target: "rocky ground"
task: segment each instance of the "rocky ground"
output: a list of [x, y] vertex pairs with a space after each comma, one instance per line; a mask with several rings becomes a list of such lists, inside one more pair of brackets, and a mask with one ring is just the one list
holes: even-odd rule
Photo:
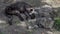
[[34, 30], [30, 31], [29, 31], [25, 28], [22, 27], [15, 24], [10, 26], [6, 24], [1, 24], [0, 27], [0, 33], [3, 34], [47, 34], [47, 31], [46, 30], [42, 28], [38, 28]]
[[[5, 18], [7, 17], [3, 14], [4, 12], [3, 11], [6, 5], [10, 5], [8, 4], [0, 3], [0, 34], [60, 34], [60, 32], [58, 31], [52, 31], [52, 32], [47, 29], [41, 28], [32, 29], [31, 31], [26, 29], [25, 27], [20, 26], [21, 23], [17, 23], [10, 26], [10, 24], [9, 26], [7, 22], [6, 22], [8, 18]], [[15, 19], [12, 21], [17, 20], [19, 22], [19, 21], [18, 17], [17, 19]], [[15, 23], [14, 21], [13, 23]], [[18, 24], [19, 24], [20, 25], [18, 25]]]
[[[30, 31], [25, 28], [21, 26], [16, 24], [9, 26], [9, 25], [5, 23], [1, 24], [3, 23], [0, 23], [0, 34], [60, 34], [60, 32], [58, 31], [49, 31], [47, 28], [47, 30], [43, 28], [32, 29], [31, 31]], [[18, 24], [19, 24], [19, 23], [18, 22]]]

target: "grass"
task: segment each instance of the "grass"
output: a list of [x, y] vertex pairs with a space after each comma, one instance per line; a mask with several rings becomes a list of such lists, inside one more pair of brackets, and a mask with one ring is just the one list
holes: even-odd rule
[[54, 27], [56, 29], [59, 31], [60, 31], [60, 18], [58, 16], [55, 20]]
[[0, 32], [0, 34], [5, 34], [2, 32]]

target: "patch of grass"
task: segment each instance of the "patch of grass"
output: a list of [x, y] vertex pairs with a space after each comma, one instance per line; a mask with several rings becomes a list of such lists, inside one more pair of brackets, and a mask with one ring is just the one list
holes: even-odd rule
[[55, 20], [54, 27], [56, 29], [59, 31], [60, 31], [60, 18], [56, 18]]
[[0, 34], [5, 34], [2, 32], [0, 32]]
[[18, 20], [16, 20], [15, 23], [18, 24], [21, 22]]

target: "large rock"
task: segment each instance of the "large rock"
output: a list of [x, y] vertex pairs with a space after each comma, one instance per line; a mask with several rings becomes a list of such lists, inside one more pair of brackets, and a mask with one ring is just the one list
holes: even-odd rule
[[52, 28], [53, 24], [54, 24], [54, 20], [53, 11], [52, 7], [48, 5], [44, 5], [46, 6], [42, 6], [39, 10], [40, 11], [36, 11], [38, 12], [36, 19], [37, 17], [37, 22], [35, 23], [40, 24], [41, 24], [46, 28]]

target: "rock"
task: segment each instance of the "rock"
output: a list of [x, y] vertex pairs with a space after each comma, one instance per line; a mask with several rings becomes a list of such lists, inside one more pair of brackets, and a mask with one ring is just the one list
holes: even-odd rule
[[6, 21], [0, 20], [0, 23], [6, 23]]
[[53, 32], [47, 31], [48, 34], [53, 34]]
[[[45, 28], [52, 28], [52, 27], [54, 23], [54, 19], [53, 21], [54, 18], [54, 16], [52, 20], [53, 13], [52, 15], [53, 11], [52, 7], [48, 5], [45, 5], [43, 6], [38, 10], [40, 11], [36, 11], [39, 13], [36, 15], [37, 17], [36, 16], [37, 22], [35, 23], [43, 25]], [[50, 13], [51, 13], [51, 14], [50, 15]]]

